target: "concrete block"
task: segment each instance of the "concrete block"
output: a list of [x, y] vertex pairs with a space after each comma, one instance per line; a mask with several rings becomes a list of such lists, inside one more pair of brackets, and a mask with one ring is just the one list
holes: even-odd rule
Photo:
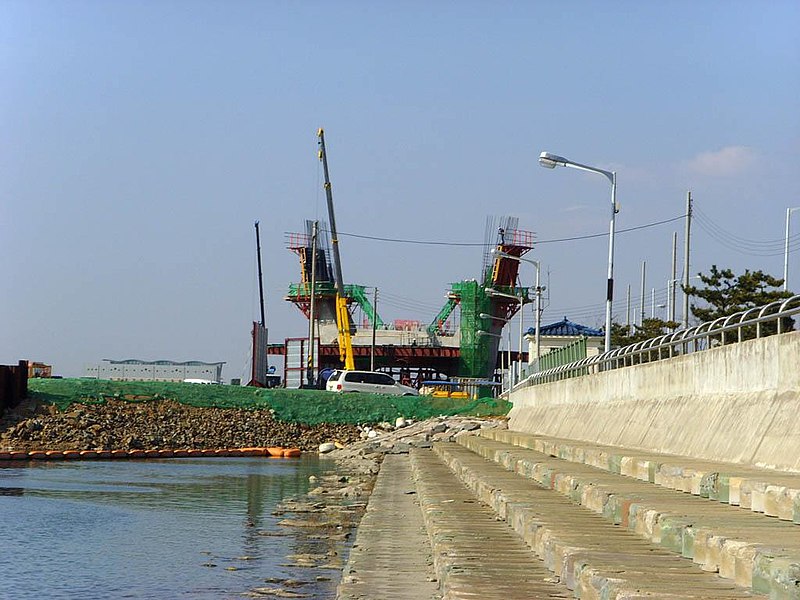
[[764, 513], [765, 508], [766, 485], [764, 482], [748, 480], [750, 489], [750, 509], [754, 512]]
[[780, 498], [779, 497], [778, 514], [778, 518], [782, 520], [793, 521], [794, 519], [794, 510], [800, 496], [800, 490], [791, 488], [784, 488]]
[[648, 482], [655, 483], [656, 474], [660, 471], [661, 464], [655, 461], [648, 461]]
[[729, 503], [730, 493], [730, 475], [725, 473], [718, 473], [718, 476], [716, 484], [710, 491], [709, 498], [716, 501], [724, 503]]
[[651, 481], [650, 480], [650, 475], [651, 471], [650, 467], [651, 461], [644, 459], [636, 459], [635, 464], [636, 467], [635, 472], [635, 477], [639, 480], [647, 482]]
[[707, 472], [705, 473], [698, 473], [701, 477], [699, 489], [699, 495], [702, 497], [715, 499], [718, 495], [718, 488], [719, 472]]
[[775, 517], [779, 516], [781, 499], [786, 491], [786, 488], [782, 486], [771, 485], [767, 485], [764, 490], [764, 515]]
[[685, 558], [693, 559], [695, 551], [694, 543], [695, 541], [695, 530], [691, 525], [686, 527], [682, 531], [682, 538], [681, 555]]
[[800, 493], [793, 499], [792, 517], [792, 521], [795, 523], [800, 524]]
[[728, 480], [729, 490], [729, 497], [728, 502], [732, 505], [736, 506], [740, 505], [741, 499], [741, 486], [743, 481], [742, 477], [729, 476]]
[[613, 523], [627, 527], [628, 523], [628, 515], [627, 513], [631, 502], [620, 496], [611, 494], [608, 499], [604, 507], [603, 516], [607, 519], [612, 521]]
[[623, 456], [618, 454], [608, 454], [608, 461], [607, 470], [614, 473], [621, 474], [621, 468], [622, 464]]
[[752, 487], [753, 483], [750, 479], [742, 478], [739, 490], [739, 505], [743, 508], [752, 509]]
[[[720, 576], [732, 580], [736, 580], [736, 563], [740, 556], [744, 548], [752, 545], [738, 540], [731, 540], [729, 539], [724, 541], [719, 562], [719, 572]], [[750, 583], [745, 584], [749, 587]]]
[[636, 503], [631, 503], [629, 510], [629, 529], [641, 536], [651, 539], [652, 537], [653, 522], [657, 519], [658, 513]]
[[660, 543], [660, 521], [661, 513], [654, 509], [644, 509], [646, 510], [641, 510], [643, 518], [639, 521], [640, 527], [636, 529], [638, 534], [639, 533], [654, 543]]
[[578, 585], [582, 573], [588, 568], [587, 551], [576, 551], [570, 553], [567, 563], [561, 576], [561, 582], [570, 590], [575, 590]]
[[620, 474], [631, 477], [636, 477], [637, 472], [635, 460], [629, 456], [620, 456]]
[[705, 527], [692, 527], [693, 537], [693, 555], [691, 556], [693, 563], [700, 565], [702, 569], [709, 559], [709, 538], [711, 538], [713, 534], [711, 530]]
[[700, 496], [701, 494], [703, 481], [706, 474], [700, 471], [694, 471], [688, 470], [692, 473], [689, 476], [689, 488], [687, 491], [693, 495]]
[[704, 571], [713, 572], [718, 572], [720, 568], [720, 564], [722, 560], [723, 549], [726, 538], [719, 536], [711, 535], [706, 540], [706, 547], [705, 560], [701, 567]]
[[800, 597], [800, 565], [797, 560], [781, 555], [777, 550], [763, 549], [756, 554], [753, 566], [752, 581], [752, 588], [754, 592], [767, 594], [774, 599], [795, 599]]
[[580, 504], [596, 513], [603, 514], [605, 509], [605, 506], [610, 496], [610, 492], [603, 488], [589, 483], [581, 487], [581, 491]]
[[554, 543], [554, 563], [552, 571], [561, 578], [561, 582], [572, 581], [574, 587], [574, 562], [571, 557], [585, 550], [582, 548], [571, 546], [560, 541]]

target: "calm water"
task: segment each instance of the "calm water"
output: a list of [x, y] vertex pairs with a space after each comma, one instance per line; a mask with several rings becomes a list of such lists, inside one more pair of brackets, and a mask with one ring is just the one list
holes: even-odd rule
[[[315, 456], [295, 460], [251, 458], [62, 462], [0, 462], [0, 597], [17, 600], [32, 599], [185, 598], [210, 599], [251, 597], [254, 588], [281, 586], [265, 582], [270, 577], [297, 579], [311, 583], [293, 590], [313, 598], [332, 598], [339, 571], [285, 566], [289, 554], [324, 552], [331, 548], [325, 540], [302, 539], [297, 529], [275, 525], [283, 517], [270, 514], [281, 499], [307, 492], [309, 475], [321, 473], [322, 467]], [[332, 581], [315, 581], [320, 575]]]

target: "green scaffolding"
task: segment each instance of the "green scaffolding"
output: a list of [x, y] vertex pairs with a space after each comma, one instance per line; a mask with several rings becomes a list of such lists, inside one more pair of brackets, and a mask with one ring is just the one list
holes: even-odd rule
[[[352, 284], [345, 284], [345, 296], [358, 304], [368, 318], [371, 326], [372, 324], [377, 328], [382, 328], [384, 323], [367, 296], [364, 286]], [[289, 285], [288, 297], [292, 299], [296, 299], [300, 297], [310, 296], [311, 290], [311, 283], [294, 283]], [[335, 297], [336, 293], [335, 283], [324, 280], [323, 282], [317, 282], [315, 286], [315, 293], [316, 297], [323, 296]]]
[[[499, 333], [495, 333], [496, 326], [491, 319], [484, 319], [480, 318], [481, 313], [491, 313], [491, 298], [486, 294], [484, 286], [473, 280], [450, 284], [453, 294], [460, 298], [460, 310], [461, 314], [460, 325], [460, 352], [459, 375], [463, 377], [478, 378], [491, 378], [494, 372]], [[486, 331], [492, 335], [479, 335], [478, 331]]]
[[443, 327], [447, 320], [458, 304], [458, 299], [455, 297], [449, 297], [446, 303], [434, 319], [428, 326], [426, 330], [431, 335], [437, 335], [443, 333]]

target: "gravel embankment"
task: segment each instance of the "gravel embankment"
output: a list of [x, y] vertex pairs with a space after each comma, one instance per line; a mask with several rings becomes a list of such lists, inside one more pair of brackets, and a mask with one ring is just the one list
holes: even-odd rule
[[270, 410], [256, 410], [197, 408], [166, 400], [138, 403], [111, 400], [102, 404], [74, 404], [62, 414], [50, 405], [35, 406], [29, 402], [6, 414], [0, 423], [0, 450], [105, 450], [211, 448], [265, 447], [270, 446], [296, 447], [306, 451], [316, 450], [321, 443], [335, 440], [343, 444], [358, 440], [360, 432], [356, 426], [335, 424], [306, 425], [275, 420]]

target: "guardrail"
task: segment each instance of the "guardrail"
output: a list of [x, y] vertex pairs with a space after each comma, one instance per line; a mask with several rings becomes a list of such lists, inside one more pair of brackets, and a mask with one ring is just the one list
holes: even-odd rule
[[800, 294], [760, 307], [756, 307], [686, 329], [680, 330], [567, 364], [535, 373], [518, 383], [514, 389], [526, 387], [638, 364], [671, 358], [675, 356], [697, 352], [724, 345], [786, 332], [794, 330], [793, 315], [800, 315]]

